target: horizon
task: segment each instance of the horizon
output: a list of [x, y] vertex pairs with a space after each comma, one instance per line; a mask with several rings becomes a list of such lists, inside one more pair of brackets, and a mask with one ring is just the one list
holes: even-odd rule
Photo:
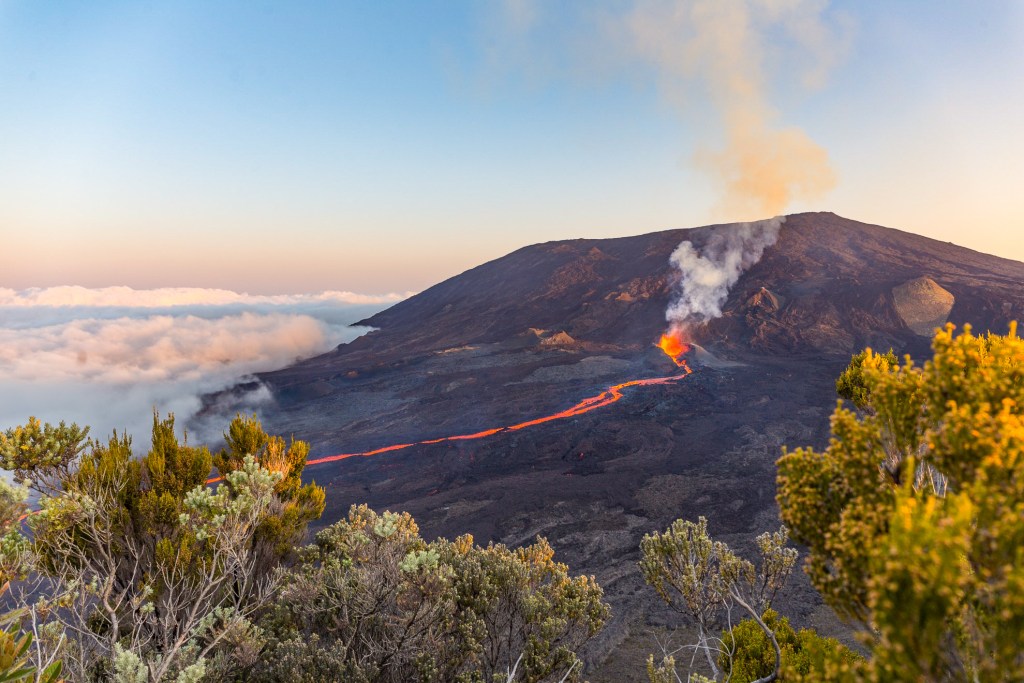
[[[740, 2], [737, 16], [697, 17], [688, 2], [604, 2], [586, 9], [510, 0], [494, 4], [437, 3], [407, 8], [311, 8], [186, 2], [139, 7], [113, 1], [73, 7], [9, 1], [0, 12], [0, 77], [9, 106], [0, 113], [0, 132], [10, 143], [0, 158], [0, 226], [9, 251], [19, 254], [0, 278], [0, 287], [22, 290], [60, 285], [218, 288], [258, 295], [344, 290], [363, 293], [416, 291], [523, 246], [551, 240], [618, 237], [820, 209], [1022, 261], [1021, 206], [1011, 186], [1024, 172], [1024, 95], [1010, 86], [1024, 76], [1024, 8], [1015, 3], [937, 7], [930, 3], [795, 2], [785, 8]], [[693, 25], [718, 42], [696, 42]]]
[[[508, 251], [482, 262], [471, 264], [463, 270], [440, 275], [420, 290], [364, 292], [330, 290], [310, 291], [281, 291], [271, 294], [217, 287], [158, 286], [154, 287], [134, 287], [127, 285], [110, 285], [91, 287], [75, 284], [32, 286], [21, 289], [0, 286], [0, 308], [83, 308], [116, 310], [123, 308], [171, 309], [179, 306], [222, 307], [233, 305], [288, 303], [293, 297], [296, 302], [308, 297], [348, 305], [394, 305], [479, 266], [505, 257], [521, 249], [550, 243], [631, 238], [669, 232], [762, 222], [770, 219], [759, 219], [748, 221], [722, 222], [603, 237], [582, 236], [534, 242], [511, 247]], [[973, 248], [964, 244], [914, 232], [896, 227], [863, 221], [826, 210], [781, 214], [785, 217], [807, 214], [823, 213], [866, 225], [888, 229], [947, 244], [983, 255], [1024, 263], [1024, 258], [1015, 258]], [[156, 295], [155, 301], [149, 301], [150, 295]]]

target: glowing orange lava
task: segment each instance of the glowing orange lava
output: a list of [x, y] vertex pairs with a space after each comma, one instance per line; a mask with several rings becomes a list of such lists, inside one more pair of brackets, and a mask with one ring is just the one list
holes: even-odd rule
[[676, 365], [681, 367], [685, 366], [685, 362], [679, 359], [690, 350], [690, 346], [683, 341], [680, 336], [678, 331], [673, 330], [669, 332], [661, 335], [659, 342], [657, 346], [676, 363]]
[[[451, 436], [389, 446], [368, 451], [338, 454], [308, 460], [306, 464], [311, 465], [333, 462], [355, 457], [368, 457], [383, 453], [405, 449], [413, 446], [435, 444], [446, 442], [480, 439], [507, 432], [517, 431], [548, 422], [578, 416], [614, 403], [623, 398], [623, 390], [631, 387], [640, 386], [665, 385], [680, 381], [693, 372], [686, 361], [673, 357], [678, 366], [683, 368], [684, 372], [669, 376], [627, 381], [610, 387], [599, 394], [584, 399], [575, 405], [563, 411], [517, 424], [489, 429], [469, 434]], [[684, 344], [681, 354], [687, 350]]]
[[[498, 427], [472, 433], [392, 445], [363, 452], [344, 453], [307, 460], [306, 465], [314, 465], [338, 461], [356, 457], [368, 457], [409, 448], [414, 446], [435, 444], [447, 442], [481, 439], [503, 433], [517, 431], [548, 422], [575, 417], [612, 404], [623, 398], [623, 389], [639, 386], [665, 385], [678, 382], [693, 373], [687, 362], [679, 357], [688, 351], [690, 347], [675, 336], [663, 335], [658, 346], [684, 371], [670, 376], [631, 380], [611, 386], [599, 394], [584, 399], [566, 410], [509, 426]], [[207, 483], [216, 483], [220, 477], [210, 478]]]
[[[415, 442], [395, 444], [363, 452], [345, 453], [307, 460], [306, 465], [313, 465], [337, 461], [355, 457], [371, 457], [377, 455], [406, 449], [414, 446], [435, 444], [447, 442], [480, 439], [503, 433], [516, 431], [552, 421], [574, 417], [605, 407], [622, 399], [624, 389], [639, 386], [665, 385], [677, 382], [689, 376], [693, 372], [686, 361], [680, 358], [691, 348], [675, 335], [663, 335], [658, 345], [683, 371], [670, 376], [633, 380], [614, 385], [599, 394], [584, 399], [570, 408], [556, 413], [513, 425], [489, 429], [469, 434], [451, 436]], [[222, 478], [218, 476], [209, 478], [206, 483], [211, 484], [219, 482]], [[37, 509], [20, 516], [19, 521], [23, 521], [31, 514], [37, 514]]]

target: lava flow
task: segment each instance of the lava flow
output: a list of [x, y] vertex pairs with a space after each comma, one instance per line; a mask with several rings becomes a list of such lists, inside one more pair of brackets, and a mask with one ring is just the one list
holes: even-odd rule
[[[673, 333], [662, 336], [657, 346], [663, 350], [683, 371], [670, 376], [631, 380], [612, 386], [597, 395], [586, 398], [566, 410], [517, 424], [489, 429], [473, 433], [391, 445], [363, 452], [345, 453], [307, 460], [306, 465], [313, 465], [337, 461], [355, 457], [368, 457], [405, 449], [415, 446], [457, 441], [480, 439], [503, 433], [516, 431], [549, 422], [578, 416], [609, 405], [623, 399], [623, 389], [639, 386], [665, 385], [677, 382], [689, 376], [693, 371], [681, 356], [691, 348]], [[221, 481], [221, 476], [208, 478], [206, 484], [212, 484]]]
[[623, 398], [623, 390], [632, 387], [641, 386], [664, 385], [680, 381], [691, 374], [692, 370], [682, 356], [691, 349], [674, 331], [662, 336], [657, 346], [663, 350], [683, 372], [671, 376], [632, 380], [617, 384], [596, 395], [584, 399], [566, 410], [508, 426], [493, 428], [470, 434], [458, 435], [388, 446], [364, 452], [345, 453], [307, 460], [307, 465], [312, 465], [337, 461], [355, 457], [367, 457], [420, 445], [425, 445], [456, 441], [479, 439], [503, 433], [516, 431], [549, 422], [578, 416], [614, 403]]
[[[666, 385], [680, 381], [692, 374], [692, 370], [682, 356], [690, 350], [690, 346], [681, 340], [677, 332], [672, 331], [662, 336], [657, 346], [669, 356], [682, 371], [670, 376], [631, 380], [611, 386], [599, 394], [584, 399], [566, 410], [508, 426], [498, 427], [472, 433], [391, 445], [363, 452], [344, 453], [307, 460], [306, 465], [313, 465], [338, 461], [355, 457], [368, 457], [418, 446], [449, 442], [480, 439], [504, 433], [517, 431], [548, 422], [575, 417], [612, 404], [623, 398], [623, 390], [638, 386]], [[209, 479], [207, 483], [213, 483], [221, 479], [218, 477]]]

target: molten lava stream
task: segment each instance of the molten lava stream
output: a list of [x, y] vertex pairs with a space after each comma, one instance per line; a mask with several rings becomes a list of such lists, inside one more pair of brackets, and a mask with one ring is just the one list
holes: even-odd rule
[[[458, 435], [407, 443], [396, 444], [367, 451], [334, 455], [307, 460], [306, 465], [313, 465], [343, 460], [354, 457], [368, 457], [409, 448], [414, 446], [435, 444], [446, 442], [480, 439], [502, 433], [516, 431], [552, 421], [578, 416], [614, 403], [623, 398], [623, 390], [632, 387], [641, 386], [665, 385], [677, 382], [689, 376], [693, 372], [686, 361], [677, 357], [689, 351], [689, 346], [675, 338], [675, 343], [666, 343], [667, 336], [663, 335], [659, 346], [684, 371], [671, 376], [632, 380], [617, 384], [594, 396], [586, 398], [566, 410], [517, 424], [489, 429], [470, 434]], [[222, 478], [218, 476], [209, 478], [207, 484], [218, 483]], [[670, 350], [678, 351], [676, 355], [671, 354]]]
[[[489, 429], [469, 434], [456, 435], [414, 442], [391, 445], [364, 452], [345, 453], [307, 460], [306, 465], [313, 465], [337, 461], [355, 457], [368, 457], [409, 448], [414, 446], [436, 444], [446, 442], [480, 439], [503, 433], [516, 431], [552, 421], [574, 417], [605, 407], [622, 399], [624, 389], [637, 386], [665, 385], [679, 381], [692, 374], [692, 370], [682, 356], [690, 350], [690, 346], [682, 340], [679, 331], [672, 330], [662, 335], [657, 345], [683, 372], [671, 376], [633, 380], [614, 385], [599, 394], [584, 399], [575, 405], [563, 411], [517, 424]], [[220, 477], [213, 477], [206, 482], [213, 483], [220, 481]]]
[[665, 335], [658, 347], [663, 349], [684, 372], [664, 377], [633, 380], [614, 385], [599, 394], [584, 399], [575, 405], [563, 411], [517, 424], [489, 429], [470, 434], [458, 435], [394, 445], [363, 452], [346, 453], [307, 460], [307, 466], [337, 461], [355, 457], [367, 457], [420, 445], [436, 444], [446, 442], [480, 439], [507, 432], [516, 431], [552, 421], [578, 416], [614, 403], [623, 398], [623, 390], [631, 387], [640, 386], [665, 385], [680, 381], [693, 373], [687, 362], [678, 358], [690, 348], [675, 337], [675, 344], [666, 347]]

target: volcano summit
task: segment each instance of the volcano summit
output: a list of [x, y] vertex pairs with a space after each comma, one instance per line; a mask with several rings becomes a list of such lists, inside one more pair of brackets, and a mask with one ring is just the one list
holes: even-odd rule
[[[866, 346], [919, 356], [927, 352], [931, 330], [947, 322], [1005, 333], [1010, 320], [1024, 318], [1024, 264], [823, 212], [787, 216], [772, 243], [736, 273], [717, 317], [706, 316], [685, 326], [689, 350], [665, 341], [666, 309], [675, 302], [686, 277], [669, 259], [686, 240], [699, 255], [738, 226], [720, 225], [616, 239], [559, 241], [529, 246], [447, 280], [362, 322], [377, 330], [323, 355], [259, 377], [275, 398], [258, 410], [269, 430], [309, 440], [314, 448], [307, 474], [328, 488], [324, 523], [334, 522], [354, 503], [413, 513], [426, 536], [467, 534], [515, 545], [545, 535], [574, 572], [595, 574], [615, 612], [597, 650], [614, 653], [591, 680], [614, 680], [639, 666], [639, 653], [653, 651], [650, 632], [667, 620], [636, 568], [640, 538], [678, 518], [708, 517], [713, 535], [741, 548], [760, 531], [777, 527], [774, 465], [783, 444], [821, 446], [827, 440], [835, 378], [853, 354]], [[795, 580], [782, 610], [827, 632], [832, 618], [807, 585]]]

